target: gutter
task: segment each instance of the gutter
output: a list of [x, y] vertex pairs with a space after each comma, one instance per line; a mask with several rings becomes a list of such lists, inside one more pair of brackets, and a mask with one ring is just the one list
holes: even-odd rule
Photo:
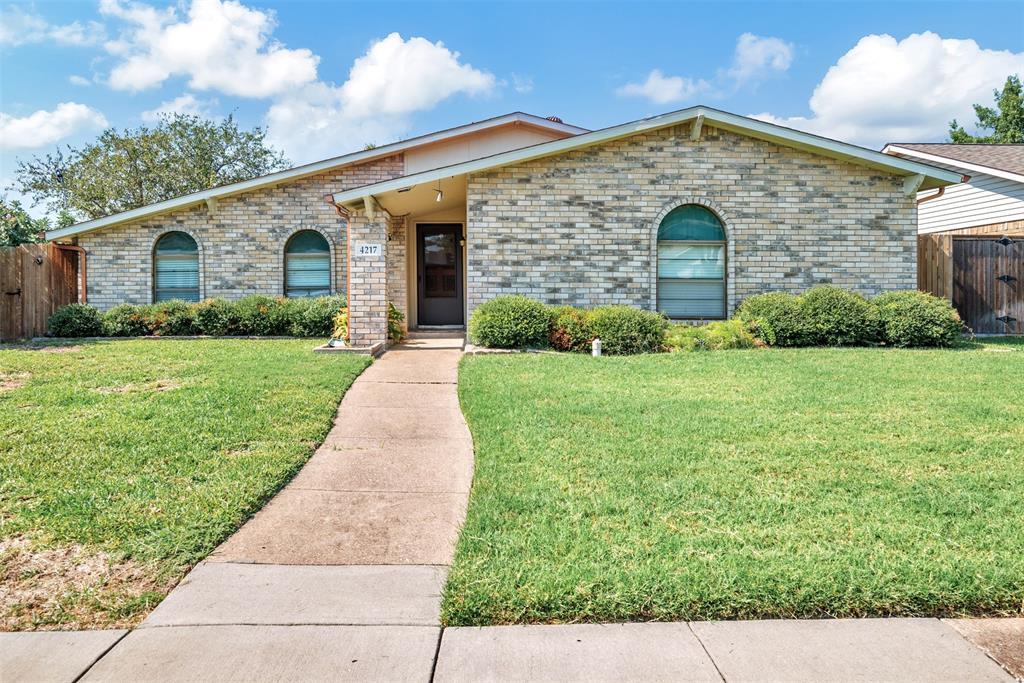
[[[924, 203], [938, 198], [944, 195], [946, 186], [941, 186], [936, 193], [922, 198], [917, 199], [916, 204], [919, 206]], [[967, 183], [971, 177], [967, 175], [961, 175], [961, 183]]]

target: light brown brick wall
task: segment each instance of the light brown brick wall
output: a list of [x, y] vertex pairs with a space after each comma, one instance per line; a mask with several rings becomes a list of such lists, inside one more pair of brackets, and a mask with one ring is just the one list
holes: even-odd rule
[[400, 176], [404, 170], [401, 154], [219, 200], [212, 215], [204, 205], [129, 223], [78, 237], [78, 243], [88, 251], [89, 302], [103, 309], [122, 303], [148, 303], [152, 301], [152, 249], [158, 237], [169, 230], [181, 230], [192, 235], [200, 246], [200, 293], [203, 298], [221, 297], [236, 298], [251, 294], [283, 295], [283, 255], [286, 240], [297, 230], [316, 229], [327, 237], [332, 249], [333, 292], [345, 292], [345, 224], [333, 208], [324, 202], [323, 195]]
[[729, 310], [749, 294], [772, 290], [801, 291], [818, 284], [830, 283], [868, 293], [916, 286], [916, 215], [914, 198], [903, 193], [901, 177], [705, 126], [700, 140], [691, 142], [687, 124], [471, 176], [468, 182], [468, 298], [470, 311], [482, 302], [501, 294], [520, 293], [546, 302], [590, 306], [615, 302], [654, 309], [656, 278], [656, 232], [661, 218], [679, 203], [702, 203], [718, 213], [726, 225]]

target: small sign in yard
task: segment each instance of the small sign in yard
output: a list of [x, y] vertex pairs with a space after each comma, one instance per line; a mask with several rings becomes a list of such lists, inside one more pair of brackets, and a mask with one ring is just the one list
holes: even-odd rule
[[354, 254], [359, 257], [371, 257], [381, 255], [383, 252], [381, 243], [362, 243], [355, 245]]

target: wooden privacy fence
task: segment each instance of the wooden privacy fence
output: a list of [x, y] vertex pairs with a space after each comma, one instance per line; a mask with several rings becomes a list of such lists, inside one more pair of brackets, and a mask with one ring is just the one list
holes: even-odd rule
[[950, 300], [968, 326], [977, 334], [1024, 334], [1024, 222], [1004, 227], [1003, 234], [991, 234], [989, 227], [952, 232], [922, 235], [918, 236], [918, 289]]
[[27, 244], [14, 247], [0, 247], [0, 339], [5, 341], [44, 335], [47, 331], [47, 319], [60, 306], [78, 301], [78, 253], [51, 243], [47, 244]]

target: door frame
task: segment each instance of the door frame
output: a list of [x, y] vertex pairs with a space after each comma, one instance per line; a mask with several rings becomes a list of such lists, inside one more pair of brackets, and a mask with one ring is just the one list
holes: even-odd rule
[[[410, 316], [410, 329], [465, 329], [467, 318], [467, 269], [466, 222], [457, 220], [415, 220], [412, 225], [413, 229], [410, 241], [412, 242], [409, 287], [410, 308], [415, 307], [415, 314]], [[420, 257], [421, 239], [421, 228], [428, 228], [432, 226], [449, 226], [455, 229], [457, 238], [458, 276], [459, 297], [461, 301], [462, 323], [447, 325], [420, 324], [421, 307], [420, 302], [421, 280], [421, 261]]]

